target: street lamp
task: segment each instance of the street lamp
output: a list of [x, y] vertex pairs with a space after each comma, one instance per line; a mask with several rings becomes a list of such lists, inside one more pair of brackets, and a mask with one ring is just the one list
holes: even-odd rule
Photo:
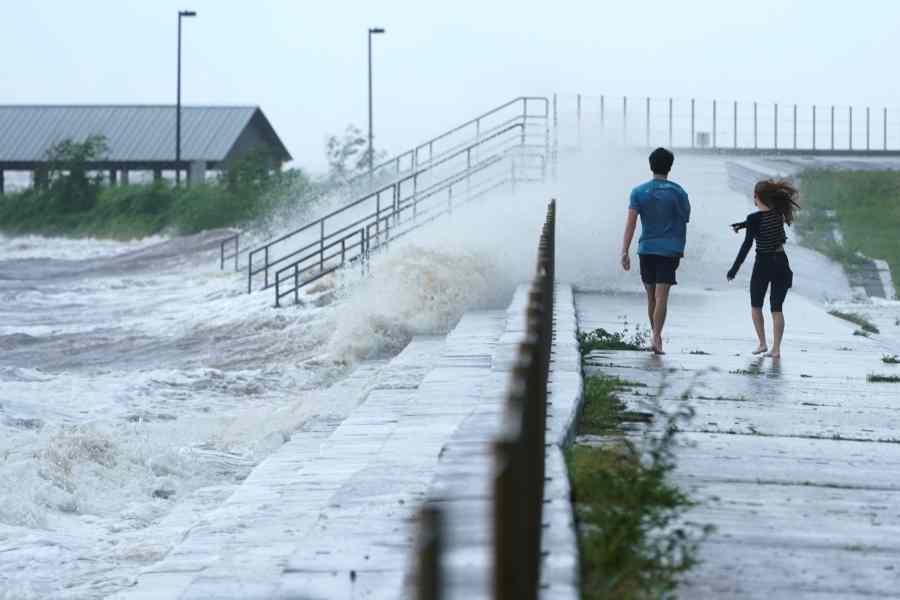
[[177, 53], [177, 90], [176, 113], [176, 144], [175, 157], [176, 185], [180, 185], [181, 142], [181, 49], [182, 27], [182, 18], [187, 17], [194, 17], [198, 14], [194, 11], [178, 11], [178, 30]]
[[368, 162], [370, 177], [373, 171], [373, 131], [372, 86], [372, 38], [373, 34], [385, 34], [385, 28], [369, 28], [368, 31]]

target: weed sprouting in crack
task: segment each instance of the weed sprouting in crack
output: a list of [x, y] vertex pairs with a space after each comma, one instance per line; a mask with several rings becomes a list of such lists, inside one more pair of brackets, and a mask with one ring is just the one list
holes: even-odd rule
[[600, 376], [586, 379], [584, 414], [579, 426], [580, 440], [566, 454], [572, 480], [582, 566], [582, 597], [588, 599], [614, 598], [633, 599], [673, 597], [681, 576], [698, 563], [698, 547], [711, 532], [711, 527], [689, 521], [686, 514], [698, 504], [670, 480], [676, 465], [676, 451], [681, 441], [676, 434], [694, 417], [694, 409], [688, 402], [689, 392], [682, 393], [678, 402], [667, 402], [668, 410], [661, 401], [668, 386], [664, 378], [655, 394], [629, 396], [629, 402], [637, 402], [637, 407], [628, 407], [617, 394], [630, 385], [616, 378]]
[[638, 327], [629, 338], [627, 326], [623, 331], [611, 332], [603, 328], [598, 328], [590, 332], [579, 332], [577, 336], [582, 356], [586, 356], [591, 352], [597, 350], [621, 350], [644, 351], [648, 350], [649, 334]]

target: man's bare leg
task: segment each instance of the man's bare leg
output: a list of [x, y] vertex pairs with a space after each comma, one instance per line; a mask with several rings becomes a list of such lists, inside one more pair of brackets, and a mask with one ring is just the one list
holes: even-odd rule
[[656, 304], [656, 296], [655, 285], [649, 284], [644, 284], [647, 295], [648, 314], [651, 332], [651, 336], [655, 330], [654, 321], [654, 316]]
[[667, 315], [667, 307], [670, 288], [670, 284], [657, 284], [655, 287], [655, 305], [653, 315], [653, 348], [656, 353], [664, 355], [663, 348], [662, 334]]

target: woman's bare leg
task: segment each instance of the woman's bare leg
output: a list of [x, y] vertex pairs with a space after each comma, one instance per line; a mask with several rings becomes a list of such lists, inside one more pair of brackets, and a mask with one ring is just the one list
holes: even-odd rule
[[767, 352], [768, 348], [766, 340], [765, 326], [762, 308], [752, 307], [751, 310], [752, 318], [754, 326], [758, 339], [758, 347], [752, 354], [761, 354]]
[[780, 357], [780, 348], [785, 327], [785, 322], [783, 312], [779, 311], [772, 313], [774, 335], [774, 339], [772, 349], [768, 355], [772, 357]]

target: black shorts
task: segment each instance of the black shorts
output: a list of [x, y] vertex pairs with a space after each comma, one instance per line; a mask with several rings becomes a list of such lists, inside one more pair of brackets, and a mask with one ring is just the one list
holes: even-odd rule
[[666, 256], [650, 254], [639, 254], [641, 277], [644, 285], [650, 285], [662, 284], [677, 285], [675, 274], [680, 262], [680, 257], [676, 256]]
[[787, 256], [783, 251], [775, 253], [758, 253], [756, 259], [751, 278], [750, 290], [751, 294], [751, 307], [762, 308], [767, 289], [771, 286], [770, 295], [771, 312], [782, 312], [783, 306], [787, 293], [793, 282], [793, 276]]

